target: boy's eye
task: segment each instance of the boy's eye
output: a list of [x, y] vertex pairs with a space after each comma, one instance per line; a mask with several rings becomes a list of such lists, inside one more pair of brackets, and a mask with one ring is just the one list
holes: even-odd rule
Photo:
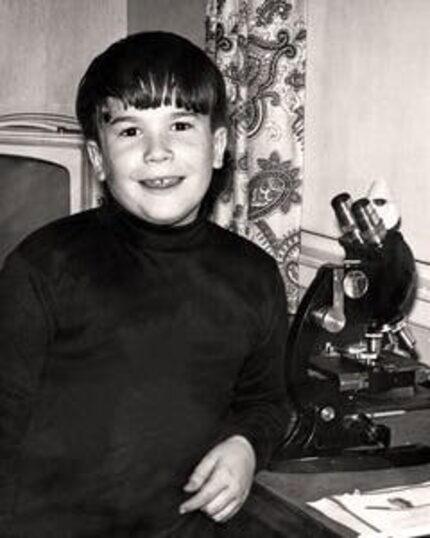
[[139, 131], [136, 127], [129, 127], [122, 129], [119, 133], [121, 137], [134, 137], [138, 135]]
[[173, 124], [173, 129], [176, 131], [183, 131], [191, 129], [193, 126], [190, 122], [182, 121], [178, 121]]

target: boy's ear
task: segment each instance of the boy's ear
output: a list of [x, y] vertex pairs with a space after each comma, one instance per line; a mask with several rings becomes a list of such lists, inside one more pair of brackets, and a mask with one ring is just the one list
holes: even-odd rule
[[86, 141], [86, 147], [89, 158], [97, 178], [100, 181], [104, 181], [106, 178], [106, 173], [104, 165], [103, 156], [99, 146], [97, 142], [93, 140]]
[[228, 136], [228, 132], [226, 127], [221, 126], [217, 128], [214, 132], [213, 137], [213, 168], [218, 169], [222, 168], [224, 161], [224, 154], [227, 146]]

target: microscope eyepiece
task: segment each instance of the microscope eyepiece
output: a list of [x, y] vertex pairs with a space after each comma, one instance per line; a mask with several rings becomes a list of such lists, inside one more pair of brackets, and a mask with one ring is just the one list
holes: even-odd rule
[[380, 217], [371, 202], [366, 198], [361, 198], [352, 204], [352, 211], [363, 238], [366, 243], [379, 247], [381, 247], [387, 233], [383, 220]]
[[351, 209], [352, 204], [352, 200], [351, 196], [347, 193], [341, 193], [332, 199], [331, 204], [333, 208], [340, 227], [343, 230], [355, 225], [355, 221]]
[[345, 192], [338, 195], [332, 199], [331, 204], [334, 210], [340, 229], [343, 234], [343, 238], [346, 243], [353, 244], [364, 244], [364, 241], [362, 237], [354, 215], [352, 211], [352, 197], [347, 193]]

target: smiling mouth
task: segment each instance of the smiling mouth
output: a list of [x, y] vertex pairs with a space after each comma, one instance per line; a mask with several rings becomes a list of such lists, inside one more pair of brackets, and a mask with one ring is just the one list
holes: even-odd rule
[[184, 178], [181, 176], [165, 176], [167, 177], [162, 177], [150, 179], [145, 179], [140, 181], [141, 184], [147, 188], [152, 189], [166, 189], [171, 188], [181, 183]]

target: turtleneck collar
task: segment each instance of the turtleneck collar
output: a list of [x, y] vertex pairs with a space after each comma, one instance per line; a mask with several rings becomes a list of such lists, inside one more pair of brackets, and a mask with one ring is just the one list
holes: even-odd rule
[[170, 251], [180, 251], [192, 249], [199, 245], [204, 244], [205, 238], [207, 231], [207, 222], [205, 214], [200, 213], [196, 220], [188, 224], [180, 226], [158, 225], [141, 219], [128, 211], [110, 196], [105, 201], [101, 209], [102, 219], [108, 222], [113, 231], [119, 235], [124, 242], [139, 249], [149, 250]]

